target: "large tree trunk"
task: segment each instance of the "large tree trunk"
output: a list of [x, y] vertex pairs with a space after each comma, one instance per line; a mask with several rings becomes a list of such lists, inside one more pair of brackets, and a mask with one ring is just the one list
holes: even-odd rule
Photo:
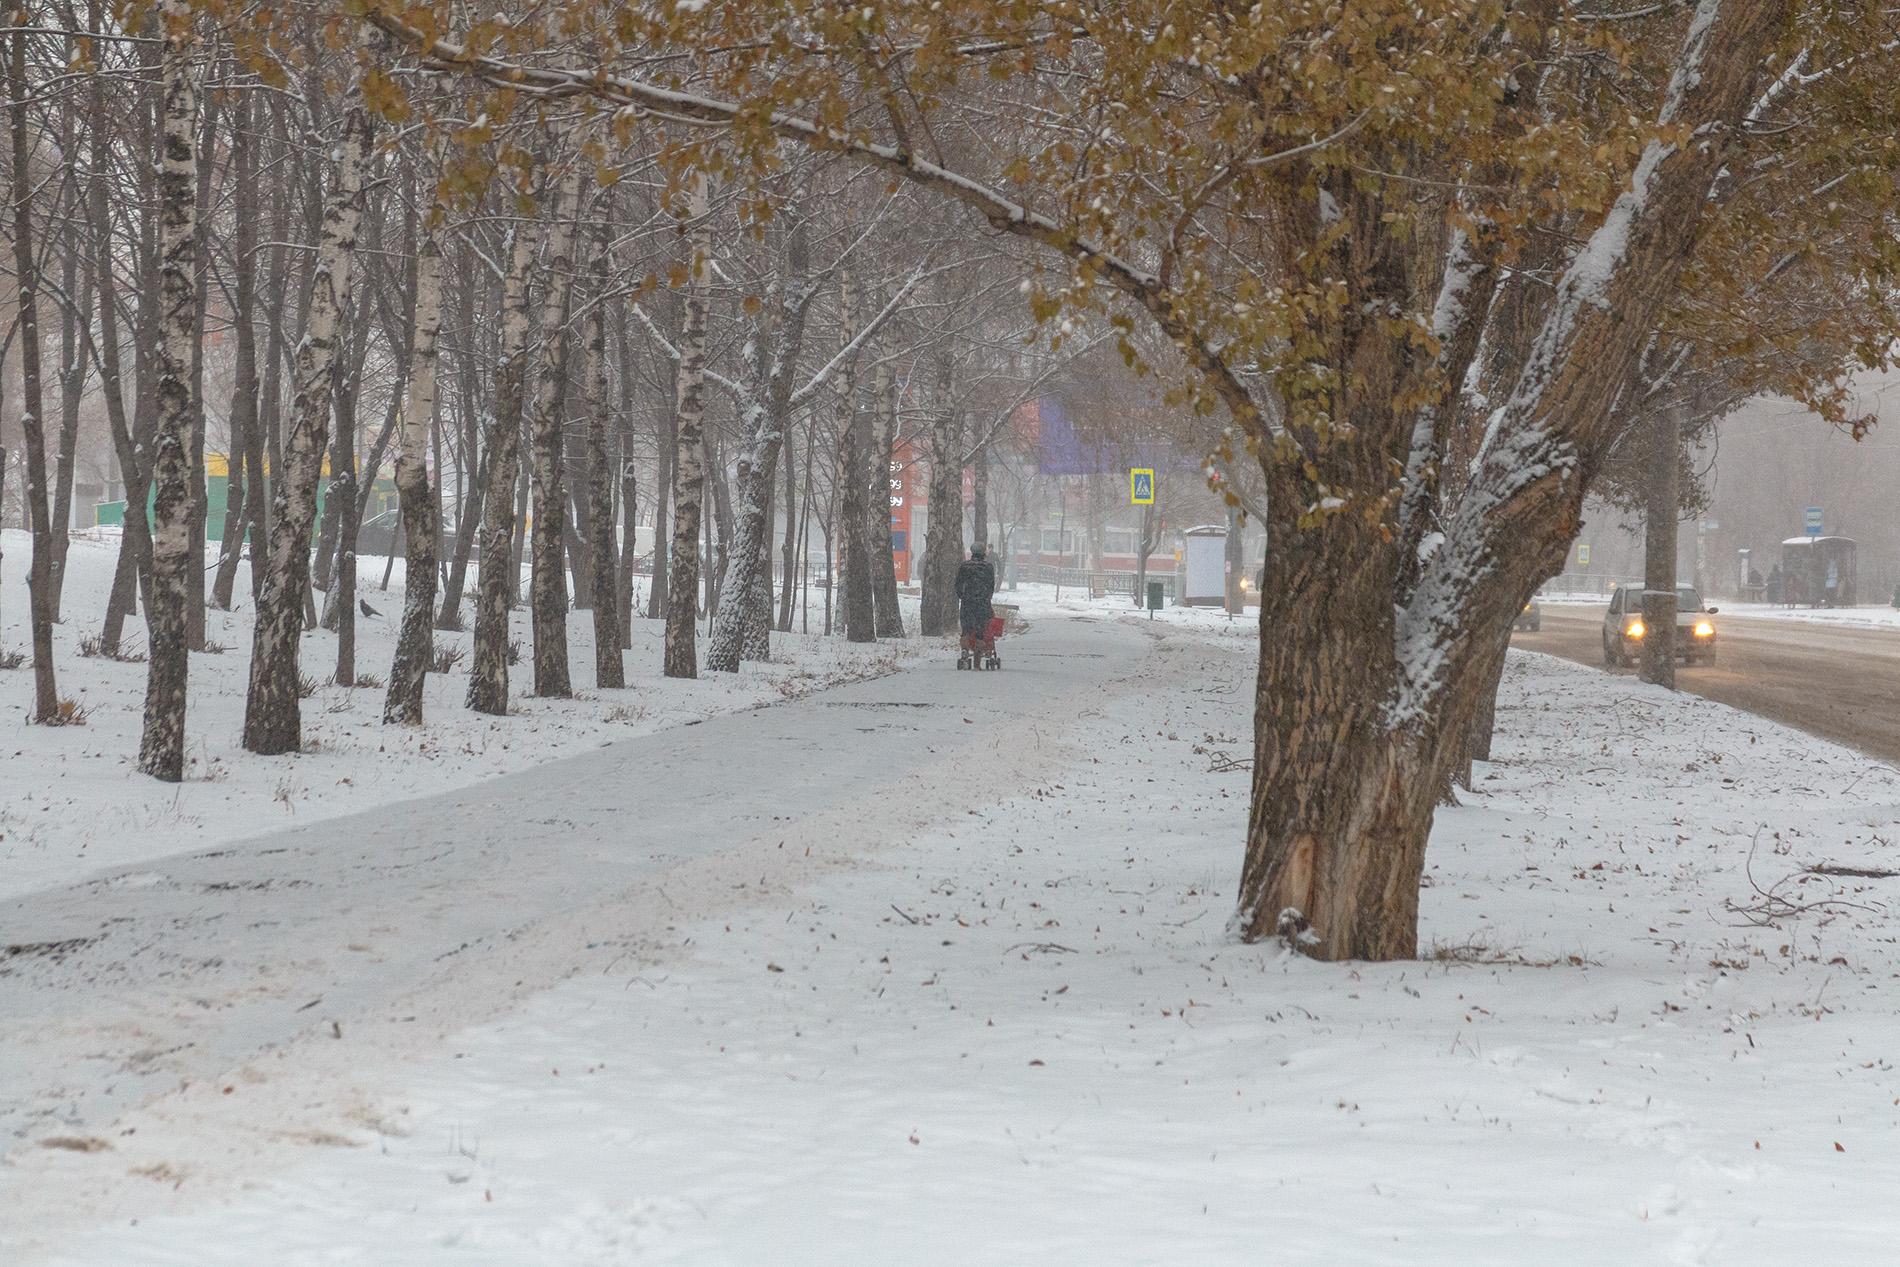
[[[607, 354], [606, 295], [597, 295], [588, 311], [585, 329], [586, 372], [587, 528], [590, 535], [592, 602], [597, 689], [617, 689], [625, 686], [621, 626], [622, 603], [616, 582], [613, 491], [614, 471], [608, 447], [610, 389]], [[610, 269], [612, 241], [612, 200], [610, 191], [599, 201], [593, 265], [596, 276], [605, 277]], [[630, 473], [625, 505], [630, 520], [634, 510]]]
[[1645, 587], [1642, 608], [1645, 631], [1642, 643], [1640, 677], [1647, 682], [1675, 689], [1678, 540], [1680, 506], [1679, 483], [1679, 416], [1674, 408], [1659, 409], [1646, 426], [1645, 519]]
[[316, 494], [330, 413], [339, 320], [349, 300], [357, 230], [362, 209], [361, 172], [369, 141], [369, 119], [359, 106], [347, 113], [334, 190], [325, 206], [312, 301], [306, 331], [295, 360], [295, 395], [276, 504], [280, 509], [271, 526], [266, 582], [259, 596], [242, 743], [247, 750], [267, 755], [300, 750], [300, 649]]
[[558, 220], [551, 236], [541, 314], [542, 367], [529, 423], [533, 442], [532, 489], [531, 597], [535, 694], [540, 697], [571, 698], [566, 619], [569, 599], [566, 583], [563, 539], [567, 513], [564, 462], [563, 418], [568, 359], [565, 326], [574, 265], [574, 249], [582, 214], [580, 202], [580, 167], [574, 164], [551, 201], [546, 214]]
[[147, 614], [148, 678], [139, 761], [139, 770], [161, 781], [180, 782], [183, 776], [192, 574], [202, 579], [202, 553], [194, 561], [190, 446], [195, 406], [192, 363], [199, 325], [197, 281], [197, 102], [191, 9], [186, 0], [166, 0], [163, 16], [165, 34], [162, 156], [158, 176], [164, 318], [158, 350], [157, 430], [153, 461], [156, 496], [154, 512], [152, 589]]
[[516, 227], [511, 260], [504, 288], [501, 337], [502, 359], [497, 381], [496, 408], [488, 444], [481, 550], [471, 666], [466, 702], [469, 709], [493, 715], [506, 715], [508, 704], [508, 634], [514, 587], [512, 544], [515, 522], [515, 502], [529, 326], [527, 278], [534, 250], [529, 223]]
[[873, 572], [875, 632], [879, 638], [903, 638], [905, 631], [899, 599], [891, 529], [891, 503], [892, 471], [897, 430], [897, 405], [895, 381], [888, 365], [880, 363], [874, 374], [876, 425], [871, 458], [873, 472], [870, 489], [873, 542], [870, 562]]
[[53, 577], [54, 549], [48, 496], [37, 294], [39, 279], [32, 206], [35, 184], [29, 165], [32, 94], [26, 75], [27, 32], [16, 27], [10, 40], [9, 77], [14, 276], [23, 396], [21, 423], [25, 461], [25, 509], [32, 536], [29, 587], [30, 624], [35, 676], [35, 700], [32, 719], [40, 724], [60, 721], [53, 655]]
[[687, 210], [693, 226], [689, 238], [689, 275], [680, 340], [672, 491], [673, 517], [670, 559], [668, 569], [663, 673], [667, 677], [697, 678], [696, 628], [700, 561], [699, 540], [706, 481], [704, 453], [704, 375], [708, 286], [710, 281], [711, 232], [709, 198], [704, 178], [698, 177], [692, 189]]
[[[1702, 0], [1658, 121], [1665, 133], [1687, 124], [1694, 143], [1651, 142], [1625, 191], [1560, 280], [1529, 358], [1492, 418], [1465, 490], [1413, 589], [1399, 590], [1400, 554], [1363, 513], [1320, 514], [1303, 523], [1297, 497], [1274, 498], [1271, 490], [1285, 475], [1266, 458], [1272, 547], [1266, 558], [1256, 719], [1257, 750], [1247, 855], [1240, 891], [1241, 930], [1250, 939], [1279, 933], [1322, 959], [1397, 958], [1416, 953], [1418, 889], [1434, 802], [1468, 728], [1516, 614], [1540, 582], [1560, 568], [1592, 477], [1614, 440], [1614, 402], [1634, 376], [1643, 346], [1670, 299], [1740, 117], [1754, 97], [1764, 55], [1782, 21], [1783, 5]], [[1336, 185], [1347, 212], [1343, 243], [1364, 266], [1341, 273], [1362, 289], [1345, 297], [1340, 363], [1353, 366], [1345, 419], [1378, 435], [1390, 430], [1405, 357], [1363, 313], [1385, 311], [1379, 295], [1398, 293], [1378, 236], [1384, 208]], [[1364, 454], [1365, 470], [1391, 469], [1394, 453], [1386, 448]]]
[[[770, 320], [769, 353], [761, 370], [763, 381], [754, 384], [755, 396], [748, 410], [752, 426], [749, 446], [740, 464], [739, 503], [722, 591], [728, 599], [714, 627], [706, 665], [713, 671], [737, 671], [741, 660], [763, 660], [769, 657], [772, 505], [778, 462], [792, 405], [792, 381], [802, 353], [808, 314], [815, 290], [808, 282], [808, 229], [802, 217], [788, 230], [776, 304]], [[847, 342], [851, 336], [848, 316], [843, 325]]]
[[[424, 717], [424, 689], [433, 654], [432, 628], [437, 576], [436, 559], [440, 518], [439, 499], [427, 469], [425, 446], [437, 409], [437, 340], [442, 318], [440, 227], [442, 208], [431, 204], [419, 220], [412, 327], [413, 343], [395, 467], [406, 553], [404, 606], [382, 714], [385, 724], [421, 725]], [[436, 178], [433, 163], [427, 181]]]

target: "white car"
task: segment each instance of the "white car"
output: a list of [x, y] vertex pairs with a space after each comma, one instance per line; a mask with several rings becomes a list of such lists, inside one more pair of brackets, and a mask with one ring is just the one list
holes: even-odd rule
[[[1604, 663], [1611, 666], [1632, 664], [1640, 658], [1643, 640], [1647, 633], [1642, 617], [1643, 588], [1632, 586], [1616, 590], [1604, 619], [1602, 634]], [[1675, 654], [1684, 664], [1711, 663], [1715, 661], [1718, 641], [1716, 627], [1710, 618], [1718, 613], [1716, 608], [1704, 606], [1698, 591], [1693, 586], [1679, 586], [1677, 590], [1677, 622]]]

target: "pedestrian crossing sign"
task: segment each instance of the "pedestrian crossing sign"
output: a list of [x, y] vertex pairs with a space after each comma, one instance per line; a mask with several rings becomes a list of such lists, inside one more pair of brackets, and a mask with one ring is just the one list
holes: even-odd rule
[[1154, 482], [1154, 469], [1131, 469], [1131, 504], [1147, 505], [1155, 503]]

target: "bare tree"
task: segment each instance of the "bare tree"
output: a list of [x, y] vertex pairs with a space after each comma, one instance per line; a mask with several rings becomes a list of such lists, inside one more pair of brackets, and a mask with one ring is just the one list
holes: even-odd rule
[[182, 781], [190, 642], [188, 612], [194, 601], [189, 581], [195, 572], [202, 579], [202, 553], [194, 560], [189, 445], [196, 407], [192, 361], [200, 324], [197, 261], [198, 156], [196, 150], [198, 111], [192, 11], [186, 0], [167, 0], [162, 13], [165, 36], [162, 152], [158, 179], [164, 321], [158, 351], [157, 427], [153, 463], [156, 488], [153, 539], [153, 576], [147, 618], [149, 651], [147, 688], [139, 770], [167, 783]]
[[360, 106], [347, 111], [337, 157], [336, 183], [325, 205], [306, 334], [296, 354], [294, 402], [271, 526], [266, 582], [259, 592], [243, 736], [245, 749], [268, 756], [301, 748], [299, 651], [310, 562], [310, 538], [331, 405], [339, 319], [350, 298], [356, 239], [362, 208], [361, 174], [369, 142], [369, 118]]

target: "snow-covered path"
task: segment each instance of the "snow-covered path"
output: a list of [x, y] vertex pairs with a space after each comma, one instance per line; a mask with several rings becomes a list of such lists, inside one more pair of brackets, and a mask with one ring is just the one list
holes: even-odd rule
[[[1153, 640], [1128, 622], [1055, 621], [1006, 643], [1004, 673], [956, 673], [939, 657], [882, 678], [613, 745], [468, 789], [105, 874], [0, 904], [8, 954], [0, 963], [0, 1009], [10, 1032], [0, 1056], [0, 1154], [30, 1141], [83, 1150], [106, 1138], [121, 1113], [164, 1094], [182, 1112], [217, 1112], [244, 1082], [249, 1114], [274, 1093], [273, 1125], [294, 1141], [296, 1113], [321, 1098], [304, 1084], [269, 1089], [274, 1065], [340, 1059], [352, 1068], [412, 1052], [574, 973], [638, 954], [679, 916], [699, 919], [759, 902], [912, 828], [953, 819], [978, 800], [1027, 787], [1061, 753], [1058, 727], [1047, 724], [1089, 708], [1111, 675], [1127, 671]], [[0, 1211], [30, 1212], [39, 1202], [5, 1194], [22, 1172], [0, 1168]], [[24, 1230], [0, 1212], [0, 1246]], [[243, 1154], [227, 1159], [237, 1169], [258, 1164]]]

